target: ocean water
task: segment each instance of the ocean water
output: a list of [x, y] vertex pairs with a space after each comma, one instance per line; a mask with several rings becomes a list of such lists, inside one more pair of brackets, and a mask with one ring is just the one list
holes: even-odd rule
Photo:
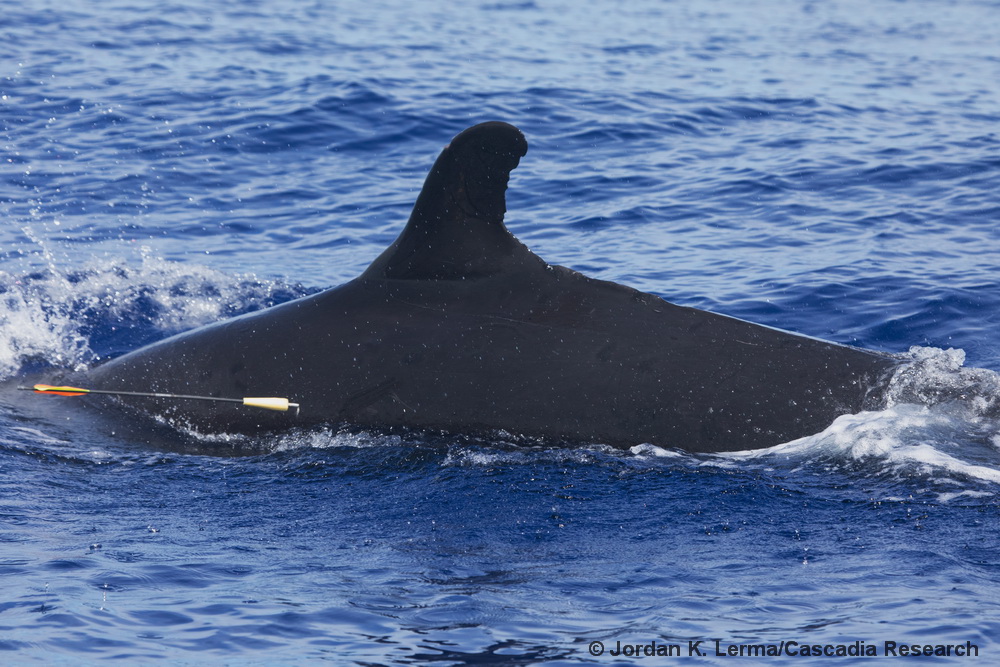
[[[14, 2], [0, 4], [0, 663], [9, 664], [167, 663], [172, 664], [633, 664], [637, 658], [611, 655], [617, 644], [677, 645], [690, 663], [729, 664], [715, 651], [743, 645], [781, 645], [768, 664], [826, 663], [831, 658], [791, 656], [790, 643], [887, 651], [886, 643], [975, 646], [981, 661], [1000, 656], [1000, 253], [1000, 5], [992, 1], [787, 0], [692, 2], [488, 1], [434, 5], [388, 0], [329, 2]], [[507, 221], [513, 233], [546, 260], [695, 306], [828, 340], [890, 352], [909, 359], [881, 410], [842, 416], [823, 432], [767, 450], [733, 455], [692, 455], [648, 446], [552, 448], [516, 438], [345, 432], [336, 425], [248, 441], [141, 424], [88, 409], [85, 399], [40, 397], [15, 388], [60, 371], [82, 369], [171, 334], [323, 289], [353, 278], [397, 236], [437, 151], [464, 127], [493, 118], [520, 126], [531, 147], [510, 181]], [[954, 652], [924, 662], [967, 664]]]

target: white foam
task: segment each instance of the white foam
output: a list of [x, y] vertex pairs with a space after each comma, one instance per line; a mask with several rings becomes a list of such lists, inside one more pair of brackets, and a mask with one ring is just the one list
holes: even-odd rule
[[81, 370], [97, 359], [90, 340], [83, 332], [88, 317], [109, 320], [141, 319], [139, 325], [166, 335], [223, 319], [234, 309], [251, 310], [267, 305], [277, 289], [288, 289], [284, 285], [271, 281], [261, 281], [251, 274], [232, 276], [203, 266], [172, 262], [143, 253], [137, 261], [98, 260], [81, 270], [66, 274], [52, 267], [47, 270], [17, 275], [0, 271], [0, 361], [0, 378], [12, 377], [27, 363], [38, 363], [71, 370]]
[[327, 428], [321, 428], [299, 431], [295, 431], [279, 435], [270, 450], [276, 452], [306, 448], [313, 449], [328, 449], [345, 448], [360, 449], [381, 446], [402, 446], [407, 444], [400, 435], [380, 435], [363, 432], [348, 432]]
[[619, 455], [621, 451], [606, 445], [595, 445], [575, 447], [555, 447], [539, 445], [524, 446], [510, 445], [506, 448], [494, 447], [483, 448], [462, 445], [450, 448], [442, 464], [446, 466], [471, 467], [488, 467], [500, 465], [531, 465], [541, 463], [551, 463], [562, 464], [566, 463], [587, 464], [594, 463], [597, 456]]
[[666, 449], [647, 443], [631, 447], [629, 451], [638, 458], [652, 457], [653, 458], [674, 458], [678, 459], [687, 457], [688, 456], [675, 450]]
[[[874, 472], [891, 472], [905, 477], [926, 476], [932, 482], [961, 484], [961, 477], [1000, 485], [1000, 469], [971, 461], [974, 435], [969, 435], [962, 421], [946, 410], [939, 407], [910, 404], [897, 404], [882, 410], [841, 416], [822, 432], [766, 449], [718, 455], [733, 460], [766, 460], [778, 457], [794, 463], [805, 463], [819, 460], [862, 461], [874, 467]], [[957, 450], [949, 454], [948, 449]]]
[[[81, 368], [91, 355], [87, 339], [81, 334], [77, 323], [66, 308], [52, 307], [52, 302], [36, 289], [22, 290], [22, 281], [0, 273], [0, 284], [11, 286], [0, 297], [0, 378], [8, 378], [15, 374], [27, 360], [43, 359], [52, 365], [75, 370]], [[59, 281], [53, 281], [42, 292], [68, 289]]]
[[987, 369], [964, 367], [965, 353], [962, 349], [945, 349], [913, 346], [903, 358], [905, 362], [892, 376], [886, 394], [886, 403], [889, 407], [904, 403], [914, 403], [927, 406], [947, 404], [964, 412], [964, 418], [971, 419], [1000, 417], [1000, 375]]

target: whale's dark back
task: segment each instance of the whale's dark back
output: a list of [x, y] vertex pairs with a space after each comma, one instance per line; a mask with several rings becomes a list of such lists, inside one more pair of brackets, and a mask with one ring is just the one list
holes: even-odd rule
[[[283, 395], [302, 404], [300, 423], [330, 422], [369, 427], [415, 427], [460, 432], [495, 432], [564, 441], [609, 443], [620, 447], [646, 443], [697, 451], [727, 451], [766, 447], [820, 431], [841, 415], [875, 405], [895, 362], [888, 356], [808, 338], [704, 311], [673, 305], [655, 296], [544, 263], [503, 226], [508, 175], [528, 149], [522, 135], [510, 125], [488, 122], [460, 133], [436, 161], [404, 232], [358, 279], [326, 292], [175, 337], [95, 369], [93, 379], [108, 387], [127, 388], [138, 377], [151, 379], [156, 391], [224, 395]], [[203, 404], [168, 407], [201, 428], [248, 431], [287, 426], [289, 417]], [[141, 406], [161, 410], [165, 407], [144, 401]]]

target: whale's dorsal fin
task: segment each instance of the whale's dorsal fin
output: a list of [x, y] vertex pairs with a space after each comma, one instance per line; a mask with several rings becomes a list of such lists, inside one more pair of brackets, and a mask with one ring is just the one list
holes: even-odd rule
[[493, 121], [473, 126], [460, 133], [444, 148], [427, 177], [406, 226], [398, 238], [362, 273], [362, 278], [375, 279], [453, 280], [488, 276], [514, 267], [529, 265], [544, 266], [544, 262], [517, 240], [504, 226], [505, 196], [510, 173], [527, 151], [527, 143], [521, 132], [510, 124]]

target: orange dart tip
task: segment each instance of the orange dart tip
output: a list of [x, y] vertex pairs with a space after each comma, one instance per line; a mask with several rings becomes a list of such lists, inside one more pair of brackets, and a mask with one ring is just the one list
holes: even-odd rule
[[43, 384], [34, 384], [33, 389], [36, 393], [40, 393], [63, 396], [78, 396], [90, 393], [90, 390], [81, 388], [65, 386], [55, 386]]

